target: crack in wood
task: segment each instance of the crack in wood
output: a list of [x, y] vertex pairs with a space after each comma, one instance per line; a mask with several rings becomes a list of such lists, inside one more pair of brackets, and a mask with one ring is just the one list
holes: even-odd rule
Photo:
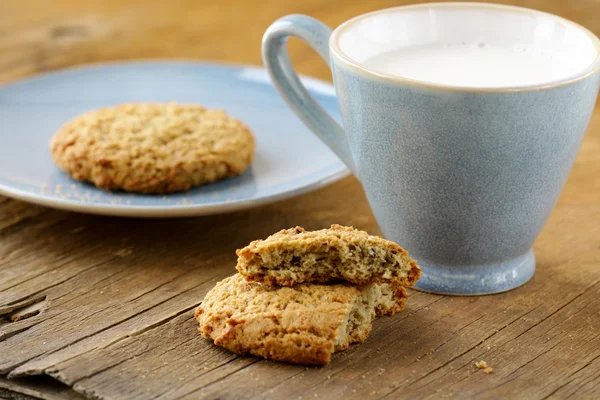
[[[139, 299], [168, 285], [176, 281], [180, 278], [187, 275], [195, 274], [198, 267], [189, 270], [185, 271], [180, 274], [176, 275], [167, 281], [162, 283], [159, 285], [130, 299], [129, 298], [129, 302], [133, 302]], [[211, 280], [212, 279], [207, 280], [199, 283], [193, 287], [197, 287]], [[188, 291], [190, 290], [192, 289], [188, 289]]]
[[[142, 293], [132, 298], [127, 300], [128, 303], [132, 303], [137, 300], [160, 289], [161, 288], [175, 281], [179, 278], [188, 274], [190, 271], [177, 275], [172, 279]], [[105, 310], [100, 309], [87, 315], [82, 318], [82, 322], [93, 317], [98, 314], [104, 312]], [[175, 294], [175, 295], [166, 300], [167, 301], [178, 295], [179, 294]]]
[[[493, 336], [497, 332], [495, 332], [477, 343], [459, 354], [454, 356], [449, 360], [441, 365], [430, 371], [416, 380], [408, 384], [413, 385], [426, 378], [432, 374], [450, 364], [454, 360], [459, 358], [478, 347], [481, 344]], [[389, 393], [385, 396], [383, 398], [387, 397], [396, 391], [396, 389]], [[437, 348], [441, 347], [448, 342], [452, 338], [450, 338]], [[484, 317], [485, 315], [477, 319], [478, 320]]]
[[[69, 264], [85, 258], [90, 254], [97, 250], [97, 249], [102, 246], [98, 245], [92, 247], [86, 252], [76, 256], [74, 258], [68, 259], [68, 256], [63, 257], [63, 260], [57, 264], [52, 268], [48, 270], [42, 270], [40, 273], [27, 276], [27, 279], [16, 283], [10, 286], [3, 288], [3, 292], [7, 291], [21, 285], [26, 285], [30, 281], [43, 275], [48, 274], [60, 269]], [[39, 260], [35, 259], [26, 265], [33, 264], [39, 262]], [[58, 282], [59, 284], [63, 282]]]
[[[14, 330], [8, 331], [4, 333], [0, 332], [0, 341], [3, 341], [11, 337], [24, 332], [31, 328], [34, 324], [30, 324], [32, 325], [27, 325], [16, 329]], [[4, 372], [0, 372], [0, 375], [6, 373]]]
[[[0, 332], [0, 343], [5, 340], [13, 336], [12, 331], [11, 331], [6, 334], [2, 333], [3, 329]], [[51, 318], [56, 318], [56, 317], [64, 314], [70, 312], [70, 310], [65, 310], [58, 313], [53, 314]], [[27, 325], [27, 329], [31, 328], [31, 327], [36, 325], [39, 322], [31, 322]], [[118, 271], [110, 275], [104, 279], [97, 282], [100, 282], [111, 277], [121, 272]], [[97, 264], [93, 267], [100, 267], [111, 260]], [[45, 292], [46, 289], [39, 291], [34, 295], [39, 295], [39, 293]], [[59, 286], [58, 285], [53, 285], [47, 288], [47, 289], [51, 289], [52, 287]], [[89, 268], [80, 272], [82, 273], [88, 270], [93, 268]], [[74, 278], [81, 273], [77, 273], [77, 274], [71, 277]], [[76, 298], [82, 296], [80, 295], [71, 299], [71, 301]], [[18, 333], [24, 332], [26, 330], [20, 330]], [[62, 282], [68, 282], [71, 279], [68, 279]], [[43, 298], [47, 299], [47, 293]], [[72, 293], [72, 291], [66, 293]], [[85, 293], [81, 294], [85, 296]], [[4, 328], [10, 328], [9, 326]]]
[[84, 400], [84, 397], [67, 386], [65, 386], [48, 377], [44, 378], [37, 377], [36, 379], [24, 378], [10, 380], [5, 377], [0, 376], [0, 388], [8, 390], [10, 394], [17, 393], [22, 393], [28, 397], [3, 397], [5, 393], [0, 390], [0, 399], [29, 400]]
[[[61, 379], [60, 368], [53, 369], [51, 367], [43, 371], [44, 373], [62, 382], [73, 386], [79, 382], [106, 371], [132, 359], [140, 356], [154, 349], [150, 347], [140, 353], [136, 354], [132, 358], [128, 358], [94, 372], [92, 375], [82, 377], [75, 380], [63, 382]], [[92, 349], [86, 353], [113, 346], [125, 340], [150, 331], [159, 327], [189, 312], [197, 306], [195, 306], [184, 309], [176, 314], [162, 320], [137, 332], [130, 334], [118, 339], [103, 347]], [[81, 353], [74, 357], [80, 356], [85, 353]], [[61, 362], [63, 363], [70, 360], [68, 359]], [[185, 344], [184, 342], [179, 345]]]
[[63, 380], [59, 370], [48, 370], [44, 372], [54, 378], [64, 383], [72, 386], [75, 391], [82, 392], [82, 387], [80, 384], [80, 382], [87, 380], [91, 377], [102, 373], [120, 365], [126, 362], [128, 362], [145, 354], [152, 351], [153, 347], [149, 347], [144, 350], [134, 355], [130, 358], [127, 358], [119, 361], [114, 364], [98, 370], [91, 375], [82, 377], [75, 380]]
[[[31, 359], [26, 360], [25, 362], [29, 362], [33, 360], [38, 358], [42, 358], [47, 355], [64, 349], [75, 344], [76, 344], [97, 334], [107, 330], [120, 324], [127, 321], [132, 318], [136, 317], [139, 313], [131, 316], [115, 323], [107, 326], [106, 327], [88, 335], [82, 337], [62, 347], [60, 347], [49, 353], [43, 353]], [[20, 373], [15, 373], [13, 369], [8, 375], [9, 378], [17, 377], [27, 375]], [[171, 297], [161, 302], [154, 305], [154, 306], [140, 312], [141, 313], [145, 312], [171, 299]], [[18, 365], [19, 367], [25, 363], [22, 363]], [[172, 296], [176, 297], [177, 295]]]
[[[511, 382], [516, 380], [521, 376], [517, 371], [524, 369], [528, 365], [537, 359], [545, 354], [549, 354], [551, 350], [565, 342], [564, 338], [557, 343], [553, 344], [550, 348], [546, 349], [542, 352], [532, 359], [528, 360], [525, 364], [521, 365], [509, 375], [505, 378], [501, 385], [496, 386], [498, 387], [505, 386]], [[566, 323], [568, 319], [561, 319], [559, 324], [555, 324], [545, 330], [546, 333], [549, 332], [557, 326]], [[543, 321], [547, 320], [549, 316], [556, 315], [559, 310], [555, 310], [547, 316], [541, 320], [536, 323], [535, 326], [539, 326]], [[453, 383], [453, 386], [463, 381], [471, 376], [474, 372], [467, 372], [466, 376]], [[577, 315], [588, 306], [592, 301], [586, 303], [573, 315], [568, 318], [571, 318]], [[584, 290], [584, 293], [589, 291], [595, 284], [593, 284]], [[540, 338], [548, 335], [541, 334], [535, 337]], [[509, 339], [505, 344], [512, 341], [514, 339]], [[600, 337], [600, 335], [595, 335], [594, 337]], [[572, 304], [574, 299], [569, 302]], [[590, 341], [594, 340], [593, 337]], [[463, 366], [458, 368], [463, 368], [464, 364]], [[471, 394], [475, 396], [475, 393]], [[480, 393], [485, 393], [481, 391]], [[535, 308], [539, 308], [540, 306]], [[487, 352], [483, 353], [486, 354]]]
[[[47, 228], [59, 226], [68, 221], [68, 215], [52, 209], [44, 208], [38, 208], [39, 212], [35, 214], [28, 214], [21, 219], [19, 219], [17, 223], [9, 225], [9, 227], [0, 229], [0, 239], [4, 239], [15, 234], [20, 233], [26, 229], [34, 229], [42, 227], [47, 229]], [[51, 215], [59, 218], [49, 222], [39, 217], [43, 216], [45, 215]]]
[[[437, 303], [445, 298], [445, 296], [435, 296], [437, 297], [434, 301], [425, 304], [420, 307], [415, 309], [411, 309], [410, 312], [406, 312], [399, 315], [397, 316], [401, 319], [404, 319], [409, 317], [421, 310], [422, 310]], [[436, 295], [431, 295], [434, 296]]]
[[42, 300], [42, 301], [34, 303], [25, 307], [20, 308], [5, 316], [5, 318], [13, 322], [21, 321], [32, 317], [38, 315], [47, 308], [48, 303]]
[[309, 368], [305, 368], [287, 377], [277, 384], [273, 386], [268, 390], [269, 392], [282, 385], [286, 382], [292, 379], [301, 374], [306, 372], [308, 369]]
[[5, 315], [10, 314], [20, 309], [22, 309], [37, 303], [43, 302], [46, 298], [46, 295], [40, 295], [36, 296], [34, 295], [27, 299], [19, 301], [0, 307], [0, 317]]
[[554, 344], [549, 348], [543, 351], [537, 355], [520, 366], [510, 374], [507, 376], [516, 375], [517, 375], [519, 371], [520, 371], [525, 368], [530, 364], [532, 363], [541, 357], [546, 354], [559, 345], [563, 342], [564, 342], [564, 339], [563, 339]]
[[[559, 342], [555, 344], [549, 348], [540, 353], [533, 358], [522, 365], [508, 375], [507, 374], [507, 379], [498, 385], [493, 388], [498, 389], [510, 383], [519, 378], [518, 372], [524, 368], [528, 365], [549, 352], [556, 347], [563, 341], [559, 341]], [[483, 392], [488, 389], [483, 389], [475, 393], [476, 394], [484, 393]]]
[[[477, 347], [478, 346], [494, 335], [495, 333], [492, 334], [482, 339], [473, 346], [452, 357], [451, 359], [441, 365], [437, 367], [433, 370], [429, 372], [428, 372], [426, 376], [431, 374], [445, 367], [451, 363], [453, 361], [461, 357]], [[394, 393], [401, 388], [395, 388], [395, 389], [391, 391], [382, 397], [380, 398], [387, 398], [389, 397]], [[423, 379], [425, 377], [421, 377], [419, 380]]]
[[[592, 364], [596, 360], [600, 359], [600, 353], [595, 356], [590, 360], [584, 364], [584, 365], [572, 372], [566, 377], [567, 381], [560, 385], [554, 390], [550, 393], [541, 399], [542, 400], [548, 399], [561, 390], [577, 379], [578, 378], [573, 376], [584, 370]], [[588, 381], [584, 380], [580, 385], [575, 388], [572, 393], [575, 393], [580, 388], [586, 385], [590, 380], [594, 378], [592, 375]], [[596, 335], [595, 338], [600, 337], [600, 335]]]
[[[442, 343], [435, 348], [432, 352], [432, 353], [436, 353], [439, 349], [445, 345], [450, 341], [455, 338], [457, 334], [458, 334], [466, 328], [486, 317], [488, 316], [486, 312], [475, 320], [469, 322], [466, 324], [462, 326], [457, 330], [453, 331], [451, 335]], [[424, 357], [430, 353], [426, 353], [420, 357]]]
[[[129, 318], [122, 320], [113, 325], [82, 338], [63, 347], [55, 350], [50, 353], [42, 354], [26, 361], [29, 363], [35, 361], [41, 361], [48, 356], [59, 352], [79, 343], [89, 339], [96, 335], [115, 327], [154, 309], [174, 299], [192, 291], [216, 278], [211, 277], [179, 293], [174, 294], [172, 297], [167, 298], [160, 302], [154, 303], [152, 307], [146, 310], [143, 310], [133, 315]], [[127, 335], [108, 342], [99, 347], [92, 347], [83, 352], [77, 353], [70, 357], [59, 360], [62, 363], [95, 350], [109, 347], [132, 336], [136, 336], [163, 324], [165, 322], [187, 312], [196, 307], [198, 303], [197, 303], [174, 315], [170, 315], [164, 319], [151, 324], [148, 326], [137, 330]], [[19, 367], [14, 369], [9, 373], [9, 377], [17, 377], [34, 374], [41, 374], [45, 372], [46, 368], [50, 368], [53, 366], [47, 366], [42, 369], [30, 370], [23, 369]], [[216, 279], [220, 279], [221, 274]]]
[[[232, 363], [237, 360], [243, 360], [248, 357], [239, 354], [231, 353], [232, 358], [229, 359], [225, 362], [204, 371], [203, 371], [198, 375], [182, 381], [181, 382], [182, 385], [193, 381], [199, 377], [201, 377], [210, 373], [216, 371], [225, 366]], [[154, 397], [153, 399], [158, 399], [162, 397], [167, 395], [172, 389], [163, 392]], [[237, 370], [222, 377], [221, 381], [231, 376], [239, 370]], [[201, 389], [205, 388], [211, 385], [217, 381], [211, 381], [211, 382], [202, 387]], [[255, 362], [253, 362], [247, 365], [243, 369], [258, 362], [263, 361], [259, 359]], [[190, 393], [184, 393], [179, 396], [188, 396]], [[189, 341], [197, 340], [199, 338], [193, 338]]]
[[[522, 318], [531, 313], [540, 307], [539, 305], [533, 309], [526, 312], [518, 316], [497, 330], [483, 342], [488, 341], [494, 338], [494, 336], [501, 333], [505, 329], [517, 321], [521, 320]], [[458, 370], [469, 366], [473, 364], [473, 360], [472, 359], [467, 362], [459, 366], [456, 370]], [[469, 378], [473, 373], [479, 372], [479, 370], [475, 370], [471, 372], [468, 372], [466, 376], [458, 381], [457, 383]], [[477, 358], [486, 358], [485, 355], [489, 353], [491, 349], [487, 350], [484, 350], [481, 356]], [[447, 376], [454, 371], [450, 370], [439, 377], [439, 379], [443, 378]], [[509, 338], [506, 342], [500, 344], [496, 347], [500, 347], [513, 340]], [[472, 349], [474, 350], [482, 344], [478, 344]], [[411, 386], [414, 382], [410, 384]]]
[[554, 311], [527, 329], [519, 335], [512, 340], [516, 340], [538, 326], [551, 317], [569, 305], [582, 296], [590, 289], [594, 287], [599, 281], [597, 280], [588, 287], [581, 292], [566, 303], [562, 305]]
[[38, 208], [39, 212], [33, 214], [27, 214], [21, 217], [17, 217], [12, 220], [9, 224], [0, 227], [0, 239], [8, 236], [18, 232], [22, 229], [28, 228], [32, 227], [30, 225], [31, 221], [34, 221], [46, 213], [55, 212], [55, 211], [50, 209]]
[[[257, 358], [252, 360], [246, 365], [232, 372], [228, 375], [221, 377], [206, 385], [201, 386], [194, 389], [194, 390], [182, 395], [171, 398], [171, 400], [176, 400], [184, 398], [187, 398], [193, 394], [204, 389], [216, 384], [225, 379], [231, 374], [238, 373], [256, 363], [262, 360]], [[227, 364], [241, 357], [241, 356], [232, 359]]]
[[[62, 280], [58, 280], [49, 285], [48, 285], [41, 289], [27, 296], [15, 301], [20, 301], [26, 298], [33, 296], [39, 295], [42, 293], [47, 293], [51, 289], [58, 286], [66, 283], [76, 278], [82, 274], [86, 272], [105, 265], [118, 258], [119, 257], [113, 257], [100, 262], [101, 263], [92, 264], [87, 268], [79, 269], [75, 274], [68, 277]], [[115, 275], [120, 272], [122, 271], [116, 271]], [[20, 286], [19, 284], [15, 286]]]
[[[235, 361], [243, 358], [245, 356], [241, 355], [234, 354], [232, 358], [225, 362], [211, 369], [202, 372], [199, 376], [205, 375], [222, 367]], [[150, 399], [148, 400], [156, 400], [161, 398], [171, 391], [169, 390], [163, 392], [158, 394]], [[182, 381], [181, 384], [184, 384], [191, 381], [198, 377], [194, 377], [187, 380]], [[233, 373], [230, 374], [225, 376], [221, 379], [224, 379], [232, 375]], [[191, 393], [186, 393], [181, 395], [181, 397], [189, 395]], [[205, 388], [211, 384], [217, 382], [214, 381], [207, 385], [202, 388]], [[241, 369], [243, 369], [254, 364], [254, 362]], [[189, 340], [197, 340], [193, 338]], [[259, 363], [262, 360], [258, 360]], [[234, 373], [238, 371], [237, 369]]]

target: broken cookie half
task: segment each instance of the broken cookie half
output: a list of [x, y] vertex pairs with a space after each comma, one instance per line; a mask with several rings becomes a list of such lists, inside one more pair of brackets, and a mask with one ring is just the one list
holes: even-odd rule
[[236, 269], [250, 281], [263, 282], [274, 285], [289, 286], [304, 282], [323, 283], [341, 280], [360, 286], [376, 282], [391, 282], [405, 286], [412, 286], [420, 278], [420, 269], [414, 260], [409, 257], [407, 251], [395, 243], [353, 228], [333, 224], [329, 229], [306, 231], [300, 227], [280, 231], [263, 240], [254, 241], [244, 248], [237, 250], [238, 260]]
[[343, 283], [326, 285], [318, 284], [299, 284], [292, 287], [277, 287], [255, 282], [249, 282], [239, 273], [220, 282], [209, 292], [195, 312], [201, 334], [216, 344], [239, 354], [248, 353], [270, 359], [292, 363], [320, 365], [329, 363], [333, 352], [348, 348], [350, 344], [364, 341], [371, 329], [373, 319], [377, 316], [395, 314], [403, 309], [407, 295], [402, 285], [387, 283], [373, 283], [358, 287]]

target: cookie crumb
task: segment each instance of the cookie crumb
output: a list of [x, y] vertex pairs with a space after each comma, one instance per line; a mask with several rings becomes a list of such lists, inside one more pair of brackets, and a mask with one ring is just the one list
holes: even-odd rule
[[488, 368], [488, 366], [486, 362], [482, 360], [480, 361], [475, 363], [475, 366], [478, 368], [483, 369]]
[[494, 369], [492, 367], [488, 367], [484, 369], [483, 372], [487, 374], [489, 374], [493, 373]]

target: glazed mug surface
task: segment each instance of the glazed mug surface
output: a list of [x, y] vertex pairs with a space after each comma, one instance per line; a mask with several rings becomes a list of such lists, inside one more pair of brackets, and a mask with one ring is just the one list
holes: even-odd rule
[[[282, 18], [269, 27], [263, 38], [263, 59], [277, 90], [304, 123], [342, 159], [362, 184], [371, 207], [384, 235], [407, 249], [423, 270], [417, 289], [439, 293], [463, 295], [489, 294], [510, 290], [528, 281], [536, 269], [532, 246], [557, 201], [577, 154], [595, 104], [599, 84], [600, 40], [582, 26], [556, 16], [519, 7], [470, 3], [432, 3], [381, 10], [360, 16], [346, 22], [333, 31], [318, 21], [304, 15], [293, 15]], [[365, 65], [365, 60], [382, 52], [447, 41], [464, 43], [474, 41], [519, 45], [566, 54], [577, 70], [574, 74], [558, 79], [514, 86], [473, 87], [425, 81], [378, 71]], [[331, 68], [342, 117], [343, 128], [314, 101], [303, 87], [290, 62], [285, 43], [289, 36], [300, 38], [313, 47]]]

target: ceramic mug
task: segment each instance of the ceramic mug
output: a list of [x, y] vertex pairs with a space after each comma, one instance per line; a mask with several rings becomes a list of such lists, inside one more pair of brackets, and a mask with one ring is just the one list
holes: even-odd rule
[[[423, 274], [416, 288], [430, 292], [465, 295], [486, 294], [510, 290], [528, 281], [535, 271], [535, 260], [532, 245], [553, 209], [577, 154], [595, 104], [599, 84], [600, 42], [592, 33], [577, 24], [553, 15], [517, 7], [469, 3], [441, 3], [399, 7], [366, 14], [345, 22], [334, 31], [316, 20], [300, 14], [283, 17], [269, 27], [263, 38], [263, 59], [277, 90], [304, 123], [338, 155], [361, 182], [378, 223], [385, 236], [406, 248], [422, 268]], [[390, 49], [408, 47], [451, 37], [458, 39], [476, 39], [509, 41], [578, 52], [576, 56], [588, 60], [579, 67], [576, 74], [567, 78], [538, 84], [509, 87], [467, 87], [426, 82], [369, 70], [362, 62], [366, 56]], [[286, 40], [291, 36], [302, 39], [315, 49], [331, 68], [342, 117], [343, 128], [310, 97], [294, 71], [287, 53]]]

